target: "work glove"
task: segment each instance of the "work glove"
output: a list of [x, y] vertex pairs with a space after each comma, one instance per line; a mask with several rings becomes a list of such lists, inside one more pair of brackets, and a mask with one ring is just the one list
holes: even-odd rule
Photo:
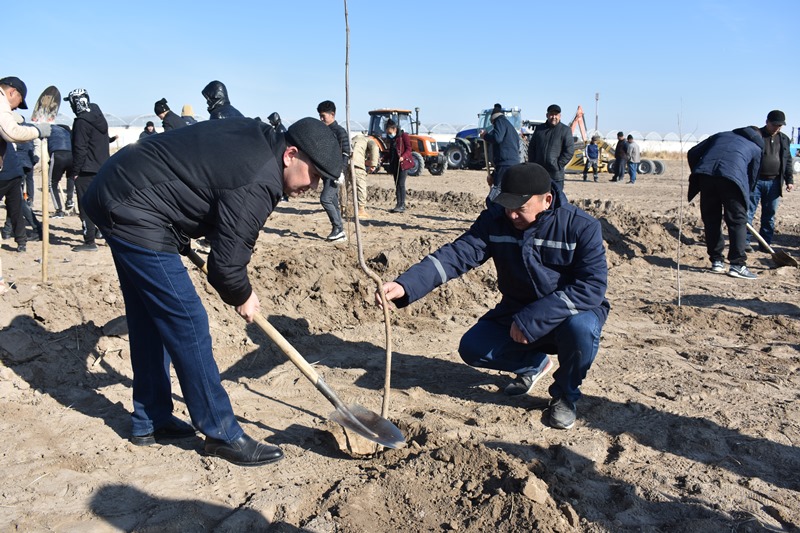
[[39, 137], [40, 139], [49, 137], [51, 134], [51, 124], [46, 122], [41, 123], [37, 123], [32, 126], [36, 127], [39, 131]]
[[343, 172], [342, 172], [335, 182], [337, 186], [343, 186], [345, 181], [345, 177]]

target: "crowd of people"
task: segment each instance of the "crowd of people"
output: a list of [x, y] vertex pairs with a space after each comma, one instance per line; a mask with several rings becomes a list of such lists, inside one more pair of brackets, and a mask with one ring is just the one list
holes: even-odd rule
[[[326, 99], [316, 107], [318, 118], [306, 117], [284, 129], [276, 112], [265, 121], [246, 117], [231, 105], [224, 83], [214, 80], [202, 89], [211, 120], [196, 122], [185, 105], [181, 117], [172, 112], [165, 97], [153, 105], [165, 131], [158, 134], [150, 121], [138, 141], [110, 156], [108, 123], [85, 89], [74, 89], [66, 98], [75, 116], [71, 129], [45, 124], [17, 124], [11, 111], [26, 108], [27, 87], [16, 77], [0, 79], [0, 132], [3, 140], [0, 182], [19, 253], [25, 251], [22, 184], [32, 164], [13, 148], [33, 139], [50, 137], [56, 217], [63, 210], [57, 186], [63, 174], [75, 187], [67, 190], [66, 210], [76, 199], [83, 226], [83, 244], [73, 247], [76, 252], [97, 251], [96, 240], [102, 235], [111, 251], [125, 305], [134, 378], [130, 441], [139, 446], [205, 435], [204, 452], [247, 467], [281, 460], [282, 450], [249, 437], [237, 421], [214, 360], [207, 314], [180, 257], [191, 252], [191, 239], [208, 240], [208, 279], [221, 298], [249, 323], [261, 310], [260, 300], [246, 270], [266, 220], [280, 202], [323, 184], [320, 202], [332, 226], [326, 241], [346, 241], [339, 192], [352, 159], [359, 218], [366, 218], [366, 174], [386, 163], [397, 188], [394, 214], [406, 211], [405, 173], [413, 166], [409, 136], [391, 119], [384, 124], [390, 155], [382, 162], [375, 142], [360, 134], [351, 139], [336, 120], [336, 104]], [[533, 131], [526, 163], [521, 162], [519, 136], [497, 103], [490, 117], [492, 128], [479, 134], [491, 147], [493, 172], [488, 176], [486, 207], [463, 235], [429, 254], [375, 292], [375, 305], [409, 306], [439, 286], [492, 259], [496, 268], [500, 302], [465, 333], [457, 350], [466, 364], [515, 374], [504, 390], [509, 396], [525, 396], [554, 366], [552, 355], [559, 363], [549, 387], [548, 425], [565, 430], [575, 426], [581, 385], [598, 353], [602, 330], [609, 313], [607, 260], [600, 222], [569, 202], [564, 191], [565, 168], [575, 152], [571, 130], [561, 122], [561, 108], [554, 104], [546, 109], [546, 122]], [[688, 152], [691, 174], [689, 197], [701, 193], [701, 210], [713, 272], [724, 271], [720, 226], [723, 217], [730, 231], [729, 276], [747, 279], [756, 277], [746, 268], [746, 222], [754, 217], [756, 203], [762, 202], [761, 235], [770, 242], [778, 196], [793, 189], [787, 142], [779, 131], [786, 119], [780, 111], [771, 111], [764, 128], [743, 128], [714, 135]], [[619, 133], [616, 149], [617, 172], [611, 181], [623, 181], [626, 167], [634, 184], [641, 152], [633, 137]], [[174, 417], [169, 366], [175, 368], [191, 422]], [[590, 167], [597, 182], [597, 138], [587, 145], [584, 180]]]

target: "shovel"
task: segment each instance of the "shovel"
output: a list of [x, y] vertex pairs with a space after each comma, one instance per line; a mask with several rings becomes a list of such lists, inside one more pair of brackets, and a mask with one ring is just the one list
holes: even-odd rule
[[[395, 449], [405, 446], [405, 438], [399, 429], [390, 421], [356, 404], [345, 406], [335, 393], [303, 357], [267, 320], [262, 314], [258, 313], [254, 316], [254, 321], [283, 352], [289, 359], [314, 385], [333, 405], [336, 409], [328, 418], [363, 437], [386, 447]], [[190, 247], [187, 256], [200, 269], [207, 274], [207, 270], [204, 260]]]
[[797, 261], [787, 253], [783, 251], [775, 251], [753, 227], [748, 222], [747, 227], [748, 231], [756, 238], [762, 247], [768, 250], [771, 255], [773, 261], [779, 266], [787, 266], [798, 267], [799, 265]]
[[[48, 166], [49, 155], [47, 145], [47, 137], [41, 140], [41, 147], [42, 191], [41, 197], [42, 207], [42, 282], [48, 282], [49, 229], [49, 210], [48, 201], [50, 181]], [[42, 92], [35, 105], [31, 117], [31, 122], [53, 122], [58, 113], [60, 107], [61, 95], [58, 89], [54, 86], [49, 86]]]

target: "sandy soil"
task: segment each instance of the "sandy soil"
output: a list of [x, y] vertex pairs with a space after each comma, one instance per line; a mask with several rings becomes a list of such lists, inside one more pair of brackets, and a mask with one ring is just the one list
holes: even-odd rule
[[[283, 447], [286, 456], [282, 463], [247, 469], [201, 455], [201, 441], [140, 448], [128, 443], [131, 376], [123, 304], [108, 249], [77, 255], [68, 247], [80, 242], [78, 218], [53, 219], [47, 283], [41, 282], [41, 243], [30, 243], [27, 255], [1, 250], [6, 279], [16, 287], [0, 298], [0, 433], [0, 531], [307, 531], [311, 532], [408, 531], [800, 531], [800, 269], [774, 267], [768, 254], [755, 252], [748, 261], [760, 279], [748, 282], [709, 272], [697, 206], [684, 203], [686, 172], [673, 160], [664, 176], [642, 176], [635, 186], [568, 178], [568, 197], [601, 220], [608, 249], [610, 313], [596, 363], [584, 385], [577, 426], [568, 432], [551, 429], [543, 423], [549, 377], [523, 399], [509, 399], [500, 392], [510, 376], [466, 367], [456, 353], [460, 336], [497, 300], [495, 269], [489, 264], [441, 288], [410, 308], [392, 313], [393, 360], [390, 417], [404, 432], [409, 446], [361, 458], [345, 452], [335, 439], [340, 427], [325, 420], [333, 408], [255, 325], [248, 326], [220, 301], [196, 269], [191, 274], [208, 308], [217, 360], [238, 416], [249, 435]], [[356, 243], [330, 245], [321, 239], [330, 229], [316, 197], [283, 203], [266, 224], [250, 268], [267, 317], [309, 361], [343, 399], [380, 413], [385, 364], [383, 313], [371, 305], [374, 283], [358, 268]], [[478, 214], [486, 188], [482, 171], [451, 171], [439, 178], [425, 174], [409, 179], [410, 210], [402, 215], [388, 213], [394, 195], [386, 174], [373, 176], [363, 236], [364, 257], [386, 281], [465, 230]], [[794, 192], [782, 204], [774, 245], [800, 258], [800, 193]], [[173, 380], [178, 416], [187, 416], [177, 381]]]

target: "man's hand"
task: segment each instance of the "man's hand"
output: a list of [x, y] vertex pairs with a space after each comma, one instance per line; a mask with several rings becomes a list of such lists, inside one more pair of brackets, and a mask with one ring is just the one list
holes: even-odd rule
[[381, 287], [381, 291], [375, 291], [375, 299], [376, 305], [382, 308], [381, 292], [385, 295], [387, 300], [391, 301], [403, 297], [405, 294], [405, 290], [402, 285], [395, 282], [387, 282]]
[[794, 184], [793, 183], [791, 184], [787, 184], [786, 187], [786, 191], [788, 192], [792, 192], [794, 188]]
[[252, 323], [256, 314], [259, 313], [261, 308], [259, 300], [255, 292], [251, 292], [250, 296], [245, 303], [240, 305], [235, 308], [236, 312], [245, 319], [247, 323]]
[[528, 341], [523, 333], [517, 325], [516, 322], [512, 322], [512, 325], [510, 331], [510, 335], [513, 340], [518, 343], [524, 344], [528, 344]]

